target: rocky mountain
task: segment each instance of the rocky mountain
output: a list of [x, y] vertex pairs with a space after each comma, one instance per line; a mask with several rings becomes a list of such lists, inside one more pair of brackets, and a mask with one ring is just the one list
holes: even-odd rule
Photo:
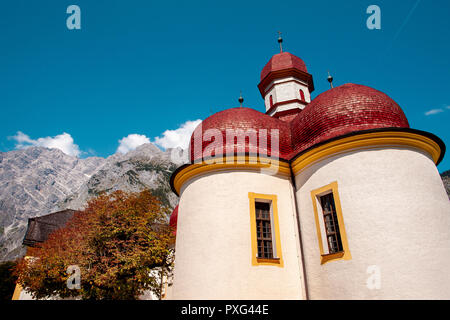
[[25, 232], [28, 218], [49, 213], [57, 206], [58, 202], [73, 194], [84, 183], [102, 166], [104, 159], [96, 157], [85, 159], [80, 159], [66, 155], [61, 150], [36, 147], [31, 147], [26, 149], [0, 153], [0, 260], [12, 258], [22, 253], [21, 242]]
[[441, 175], [445, 188], [450, 200], [450, 170], [444, 171]]
[[125, 154], [115, 154], [107, 158], [103, 166], [84, 183], [75, 193], [68, 197], [59, 205], [59, 209], [81, 209], [86, 204], [87, 200], [105, 191], [110, 192], [118, 190], [122, 190], [132, 192], [138, 192], [145, 188], [153, 190], [153, 193], [159, 197], [164, 204], [173, 207], [177, 204], [178, 198], [171, 191], [169, 184], [170, 176], [179, 164], [172, 162], [170, 155], [171, 149], [163, 152], [151, 143], [147, 143], [138, 147], [138, 148]]
[[169, 180], [172, 171], [179, 165], [181, 160], [172, 160], [174, 154], [178, 154], [180, 150], [167, 150], [165, 153], [152, 144], [145, 144], [126, 154], [115, 154], [107, 158], [93, 157], [82, 159], [66, 155], [61, 150], [33, 147], [7, 152], [0, 152], [0, 261], [13, 259], [24, 254], [25, 250], [21, 243], [26, 231], [28, 218], [43, 215], [66, 208], [79, 209], [85, 205], [87, 200], [103, 191], [110, 192], [116, 190], [121, 190], [134, 192], [147, 188], [152, 189], [155, 194], [159, 196], [163, 203], [172, 207], [177, 204], [177, 197], [170, 191]]

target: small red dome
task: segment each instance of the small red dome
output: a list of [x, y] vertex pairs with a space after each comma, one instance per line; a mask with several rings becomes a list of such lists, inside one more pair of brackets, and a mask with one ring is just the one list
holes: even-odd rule
[[173, 229], [174, 227], [174, 234], [176, 234], [177, 225], [178, 209], [178, 204], [173, 211], [170, 217], [169, 224]]
[[307, 73], [307, 69], [304, 61], [296, 56], [291, 54], [287, 52], [281, 52], [283, 53], [276, 54], [272, 57], [262, 70], [260, 79], [262, 80], [270, 73], [276, 71], [294, 68], [303, 72]]
[[290, 122], [292, 139], [293, 152], [293, 156], [306, 149], [318, 143], [346, 134], [357, 131], [382, 128], [409, 128], [409, 124], [405, 115], [399, 105], [387, 95], [377, 90], [366, 86], [354, 84], [346, 84], [329, 90], [319, 95], [309, 104]]
[[[205, 119], [194, 131], [191, 137], [190, 148], [191, 162], [206, 159], [210, 156], [219, 156], [212, 150], [222, 142], [222, 147], [215, 150], [220, 150], [220, 155], [240, 154], [243, 151], [238, 147], [242, 147], [243, 142], [236, 138], [233, 139], [227, 138], [227, 130], [230, 137], [234, 133], [239, 136], [239, 130], [244, 133], [254, 129], [256, 140], [245, 137], [245, 148], [243, 148], [245, 154], [257, 154], [270, 156], [284, 158], [290, 153], [290, 128], [288, 123], [272, 117], [250, 108], [232, 108], [217, 113]], [[279, 136], [279, 150], [272, 152], [271, 147], [271, 134]], [[262, 149], [259, 146], [260, 134], [265, 134], [267, 138], [267, 147]], [[216, 136], [220, 136], [221, 141], [215, 141]]]

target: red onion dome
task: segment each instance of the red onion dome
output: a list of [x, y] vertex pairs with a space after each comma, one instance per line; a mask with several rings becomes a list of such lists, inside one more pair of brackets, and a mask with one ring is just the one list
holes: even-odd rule
[[303, 72], [307, 73], [307, 69], [305, 64], [303, 60], [296, 56], [288, 52], [283, 52], [274, 55], [264, 67], [262, 70], [260, 78], [262, 81], [269, 73], [273, 72], [288, 69], [296, 69]]
[[177, 225], [178, 211], [178, 204], [174, 209], [170, 217], [169, 224], [173, 229], [174, 227], [174, 234], [176, 234]]
[[312, 76], [307, 71], [306, 65], [303, 60], [296, 56], [287, 52], [283, 52], [274, 55], [264, 67], [261, 72], [261, 80], [258, 87], [263, 99], [266, 93], [265, 91], [270, 84], [276, 79], [284, 78], [289, 77], [294, 77], [308, 84], [308, 88], [310, 92], [314, 92], [314, 85]]
[[363, 130], [385, 128], [409, 128], [409, 124], [405, 115], [399, 105], [387, 95], [377, 90], [366, 86], [348, 83], [334, 88], [320, 94], [309, 104], [305, 108], [298, 116], [291, 121], [291, 127], [292, 143], [294, 155], [318, 143], [349, 133]]
[[[194, 131], [191, 137], [190, 148], [190, 158], [192, 163], [213, 157], [224, 155], [237, 155], [246, 154], [275, 157], [286, 159], [286, 157], [290, 152], [290, 128], [288, 123], [269, 116], [253, 109], [243, 107], [228, 109], [217, 113], [205, 119]], [[279, 148], [272, 148], [271, 143], [271, 139], [278, 139], [279, 143]]]

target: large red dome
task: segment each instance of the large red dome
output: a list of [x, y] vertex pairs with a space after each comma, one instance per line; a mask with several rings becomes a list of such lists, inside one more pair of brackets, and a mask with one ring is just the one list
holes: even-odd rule
[[[190, 150], [190, 159], [192, 163], [219, 155], [256, 154], [269, 156], [289, 160], [300, 152], [312, 146], [330, 139], [354, 132], [372, 129], [393, 128], [409, 128], [409, 124], [405, 115], [399, 105], [384, 93], [366, 86], [354, 84], [344, 84], [319, 95], [309, 104], [290, 122], [285, 122], [249, 108], [232, 108], [217, 113], [204, 120], [194, 131], [191, 137]], [[227, 130], [239, 136], [252, 128], [256, 134], [256, 140], [250, 139], [247, 135], [244, 139], [227, 139]], [[272, 133], [279, 136], [279, 150], [272, 150], [270, 143]], [[265, 130], [267, 134], [267, 147], [260, 147], [260, 138], [261, 130]], [[222, 143], [221, 147], [216, 149], [217, 143]], [[216, 135], [221, 141], [216, 142]]]
[[276, 54], [272, 57], [262, 70], [260, 79], [263, 80], [269, 73], [282, 70], [289, 69], [293, 68], [301, 71], [307, 73], [307, 69], [305, 64], [303, 60], [296, 56], [287, 52], [281, 52], [283, 53]]
[[387, 95], [377, 90], [366, 86], [348, 83], [325, 92], [316, 97], [311, 103], [307, 105], [304, 110], [290, 122], [291, 126], [292, 146], [293, 156], [306, 149], [320, 142], [356, 131], [384, 128], [409, 128], [409, 124], [405, 115], [399, 105]]
[[[243, 151], [238, 147], [242, 147], [242, 142], [237, 139], [227, 139], [227, 131], [231, 134], [236, 133], [240, 130], [245, 133], [248, 129], [256, 132], [257, 142], [246, 136], [244, 152], [247, 154], [257, 154], [285, 158], [290, 152], [290, 130], [289, 123], [285, 122], [249, 108], [232, 108], [217, 113], [205, 119], [194, 131], [191, 137], [190, 148], [191, 162], [206, 159], [210, 156], [217, 156], [216, 152], [211, 152], [215, 144], [220, 143], [215, 140], [215, 135], [220, 135], [223, 145], [219, 152], [222, 155], [240, 154]], [[271, 134], [279, 136], [279, 150], [272, 151], [270, 143], [271, 139]], [[267, 136], [267, 148], [260, 148], [260, 134], [264, 134], [264, 129]]]

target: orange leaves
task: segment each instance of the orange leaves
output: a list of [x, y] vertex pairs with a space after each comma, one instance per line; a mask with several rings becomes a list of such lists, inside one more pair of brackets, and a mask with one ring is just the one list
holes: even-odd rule
[[[31, 264], [22, 259], [15, 270], [19, 276], [19, 282], [38, 298], [42, 298], [57, 294], [63, 297], [78, 296], [88, 299], [136, 299], [147, 287], [158, 292], [159, 288], [155, 274], [151, 270], [156, 267], [169, 267], [171, 254], [170, 245], [173, 241], [173, 236], [167, 221], [168, 208], [162, 207], [160, 202], [147, 190], [140, 193], [126, 193], [118, 190], [109, 195], [103, 194], [89, 202], [85, 210], [77, 212], [65, 227], [54, 232], [40, 248], [32, 248], [28, 253], [38, 258]], [[66, 286], [67, 275], [65, 271], [69, 265], [78, 265], [81, 271], [81, 290], [69, 290]]]

